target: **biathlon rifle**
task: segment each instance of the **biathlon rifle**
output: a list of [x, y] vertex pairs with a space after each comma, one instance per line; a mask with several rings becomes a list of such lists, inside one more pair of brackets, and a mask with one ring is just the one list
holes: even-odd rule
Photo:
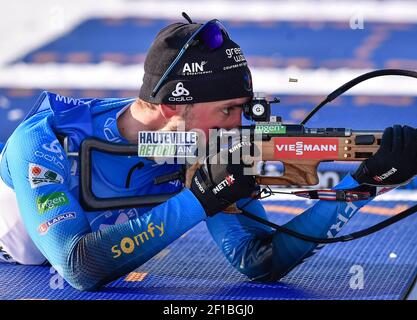
[[[354, 130], [346, 128], [309, 128], [305, 126], [308, 120], [325, 105], [363, 81], [382, 76], [404, 76], [417, 78], [417, 72], [409, 70], [393, 69], [382, 69], [363, 74], [346, 83], [331, 93], [311, 111], [300, 124], [286, 124], [278, 117], [271, 115], [271, 104], [279, 102], [278, 98], [268, 102], [263, 96], [255, 96], [252, 101], [244, 106], [244, 116], [256, 124], [239, 127], [239, 131], [248, 130], [261, 135], [262, 162], [278, 161], [284, 164], [283, 176], [267, 176], [260, 174], [256, 174], [257, 184], [269, 186], [261, 190], [269, 196], [274, 193], [269, 187], [270, 185], [289, 186], [312, 186], [318, 184], [317, 168], [320, 162], [329, 161], [362, 161], [368, 158], [376, 152], [380, 145], [383, 131], [373, 130]], [[138, 153], [138, 145], [123, 145], [106, 142], [93, 138], [84, 140], [80, 148], [80, 201], [85, 210], [89, 211], [106, 210], [136, 207], [153, 206], [163, 203], [176, 194], [166, 194], [113, 198], [99, 198], [92, 192], [92, 163], [91, 154], [93, 150], [119, 155], [134, 156]], [[310, 237], [285, 228], [251, 214], [243, 209], [239, 212], [250, 218], [274, 228], [279, 231], [306, 241], [317, 243], [329, 243], [349, 241], [363, 237], [382, 229], [414, 213], [417, 209], [416, 205], [372, 227], [351, 234], [330, 239], [325, 239]], [[334, 198], [327, 200], [350, 201], [361, 200], [361, 192], [343, 191], [335, 193]], [[186, 170], [155, 179], [156, 184], [178, 179], [185, 180]], [[327, 195], [320, 195], [316, 192], [296, 192], [292, 194], [318, 199], [326, 199]]]

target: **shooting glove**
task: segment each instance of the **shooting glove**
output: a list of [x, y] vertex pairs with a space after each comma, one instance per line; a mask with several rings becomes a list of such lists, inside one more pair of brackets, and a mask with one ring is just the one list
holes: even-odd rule
[[417, 129], [407, 126], [396, 125], [393, 127], [386, 128], [383, 134], [380, 148], [375, 154], [368, 159], [362, 162], [359, 168], [353, 175], [355, 180], [362, 184], [374, 185], [378, 186], [383, 185], [398, 185], [407, 181], [417, 174]]
[[[242, 146], [237, 146], [224, 150], [217, 154], [211, 157], [207, 157], [205, 162], [197, 169], [191, 181], [190, 189], [202, 205], [207, 215], [211, 216], [223, 210], [240, 199], [249, 197], [256, 189], [255, 177], [252, 175], [245, 175], [244, 170], [245, 166], [241, 160], [237, 165], [231, 162], [232, 155], [237, 152], [241, 152]], [[213, 163], [215, 157], [217, 158], [217, 162]], [[228, 159], [227, 164], [223, 159]], [[223, 161], [219, 162], [221, 158]]]

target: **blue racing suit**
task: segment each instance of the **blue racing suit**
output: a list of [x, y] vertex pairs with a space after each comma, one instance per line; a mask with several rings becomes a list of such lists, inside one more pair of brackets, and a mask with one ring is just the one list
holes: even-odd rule
[[[208, 228], [216, 243], [233, 266], [251, 279], [266, 280], [278, 279], [315, 252], [317, 245], [290, 237], [240, 215], [220, 213], [207, 219], [202, 206], [189, 189], [185, 189], [179, 180], [157, 185], [153, 183], [153, 178], [178, 170], [177, 165], [161, 165], [144, 158], [120, 156], [93, 152], [93, 193], [99, 197], [111, 197], [180, 192], [161, 205], [152, 207], [93, 212], [86, 212], [79, 203], [79, 176], [78, 157], [68, 157], [57, 139], [57, 135], [68, 136], [70, 152], [78, 151], [81, 141], [87, 137], [95, 137], [111, 142], [123, 144], [129, 143], [120, 134], [117, 127], [117, 118], [135, 99], [73, 99], [45, 91], [33, 109], [8, 140], [2, 153], [1, 176], [4, 182], [15, 191], [23, 224], [33, 242], [45, 257], [72, 286], [81, 290], [93, 290], [137, 268], [198, 223], [205, 220]], [[317, 237], [333, 237], [366, 201], [352, 203], [325, 201], [318, 201], [310, 208], [290, 221], [286, 226], [302, 233]], [[259, 201], [252, 201], [246, 210], [266, 219], [266, 212]], [[337, 188], [353, 188], [357, 186], [357, 182], [349, 174]], [[124, 185], [129, 170], [141, 161], [144, 167], [134, 171], [129, 188]], [[242, 198], [237, 207], [247, 201]]]

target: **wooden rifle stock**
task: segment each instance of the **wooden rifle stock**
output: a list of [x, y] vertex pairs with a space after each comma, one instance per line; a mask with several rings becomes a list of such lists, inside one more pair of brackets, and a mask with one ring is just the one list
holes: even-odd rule
[[[256, 142], [255, 145], [262, 150], [262, 161], [278, 161], [282, 163], [284, 167], [284, 171], [282, 176], [265, 176], [257, 175], [256, 180], [258, 184], [267, 185], [284, 185], [311, 186], [319, 183], [319, 179], [317, 173], [317, 168], [320, 162], [337, 161], [362, 161], [368, 158], [376, 152], [379, 148], [382, 136], [382, 132], [378, 131], [371, 132], [353, 131], [350, 136], [342, 137], [336, 137], [328, 136], [317, 138], [318, 137], [297, 137], [275, 136], [267, 141]], [[337, 147], [335, 152], [320, 152], [312, 153], [315, 149], [320, 150], [321, 146], [328, 146], [327, 141], [334, 143]], [[309, 145], [304, 149], [310, 138], [314, 140], [315, 145]], [[278, 149], [278, 146], [287, 146], [287, 152]], [[299, 154], [297, 157], [297, 149]]]

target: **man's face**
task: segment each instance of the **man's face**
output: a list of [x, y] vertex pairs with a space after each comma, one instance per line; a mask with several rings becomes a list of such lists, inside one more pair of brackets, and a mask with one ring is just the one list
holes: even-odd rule
[[242, 105], [250, 101], [250, 98], [246, 97], [240, 98], [218, 101], [202, 103], [195, 103], [192, 107], [188, 108], [187, 112], [184, 116], [186, 130], [199, 129], [203, 131], [208, 139], [209, 135], [209, 130], [215, 128], [231, 129], [241, 125], [242, 109]]

